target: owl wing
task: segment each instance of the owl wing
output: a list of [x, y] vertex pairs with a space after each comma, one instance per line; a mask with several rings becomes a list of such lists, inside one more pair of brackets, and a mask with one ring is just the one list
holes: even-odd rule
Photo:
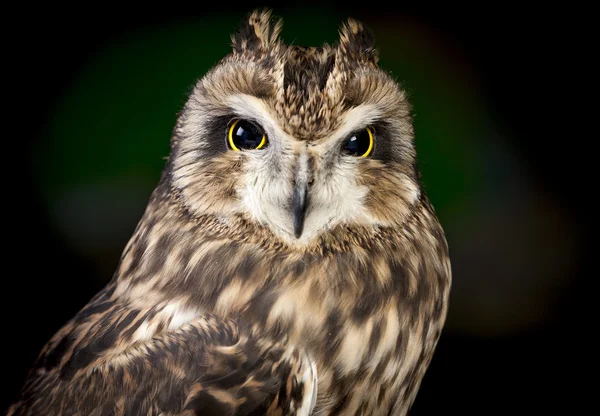
[[[235, 319], [221, 320], [209, 315], [197, 318], [173, 330], [151, 331], [156, 326], [165, 325], [160, 319], [160, 308], [141, 310], [115, 304], [104, 291], [95, 298], [47, 344], [30, 374], [19, 399], [8, 411], [8, 415], [61, 414], [106, 415], [166, 414], [171, 415], [248, 415], [253, 414], [310, 415], [316, 400], [316, 369], [311, 359], [302, 351], [279, 342], [249, 335]], [[149, 339], [142, 339], [148, 333], [154, 333]]]

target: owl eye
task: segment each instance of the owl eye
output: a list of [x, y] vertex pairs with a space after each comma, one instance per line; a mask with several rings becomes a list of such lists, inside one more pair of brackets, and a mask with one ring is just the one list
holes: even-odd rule
[[237, 119], [228, 127], [227, 140], [228, 146], [235, 151], [259, 149], [265, 147], [267, 140], [266, 135], [254, 124], [248, 121]]
[[352, 134], [345, 142], [343, 148], [344, 152], [349, 155], [358, 157], [365, 158], [371, 154], [373, 149], [374, 140], [372, 131], [368, 127]]

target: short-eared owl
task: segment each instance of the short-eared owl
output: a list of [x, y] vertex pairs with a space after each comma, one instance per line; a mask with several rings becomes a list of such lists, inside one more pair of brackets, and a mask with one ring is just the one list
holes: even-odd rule
[[282, 25], [267, 10], [252, 13], [232, 39], [233, 50], [197, 82], [178, 118], [171, 141], [171, 151], [160, 180], [135, 231], [124, 250], [114, 278], [45, 345], [9, 415], [405, 415], [410, 407], [431, 359], [445, 320], [451, 277], [447, 245], [443, 231], [422, 188], [417, 167], [410, 108], [405, 93], [390, 75], [378, 67], [372, 34], [352, 18], [342, 25], [337, 44], [314, 47], [287, 46], [278, 36]]

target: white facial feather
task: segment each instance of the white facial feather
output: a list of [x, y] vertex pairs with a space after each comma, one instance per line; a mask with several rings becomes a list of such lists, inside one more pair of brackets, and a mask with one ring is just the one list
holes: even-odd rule
[[[294, 137], [284, 131], [275, 112], [266, 101], [255, 96], [239, 93], [221, 97], [219, 108], [225, 108], [234, 117], [248, 120], [260, 126], [268, 137], [269, 144], [264, 149], [243, 151], [243, 178], [237, 188], [237, 200], [220, 208], [221, 213], [240, 213], [269, 228], [280, 238], [292, 245], [301, 246], [308, 245], [323, 232], [343, 223], [370, 226], [380, 225], [365, 207], [365, 200], [369, 193], [369, 187], [359, 185], [360, 164], [365, 162], [358, 158], [339, 154], [343, 142], [352, 133], [374, 123], [382, 117], [381, 109], [373, 103], [359, 105], [347, 111], [337, 129], [317, 143]], [[174, 183], [180, 189], [186, 189], [196, 177], [192, 174], [202, 163], [198, 157], [198, 148], [189, 143], [180, 154], [173, 172]], [[308, 201], [302, 234], [295, 238], [292, 199], [295, 186], [308, 185]], [[198, 125], [210, 118], [209, 112], [193, 102], [191, 106], [194, 114], [192, 126], [182, 127], [200, 147], [210, 138], [204, 138], [198, 133], [203, 129]], [[405, 189], [410, 203], [419, 199], [419, 188], [407, 177]], [[202, 195], [192, 196], [191, 203], [195, 203], [193, 198], [202, 199]]]
[[[250, 119], [261, 125], [269, 139], [269, 147], [264, 150], [247, 152], [246, 170], [245, 174], [246, 182], [239, 194], [243, 205], [254, 220], [269, 227], [283, 239], [294, 245], [303, 245], [308, 243], [325, 230], [343, 222], [353, 223], [372, 223], [363, 205], [368, 189], [363, 186], [358, 186], [356, 180], [358, 160], [350, 157], [344, 158], [340, 162], [330, 166], [326, 181], [320, 180], [319, 161], [329, 156], [331, 152], [338, 152], [342, 141], [353, 132], [368, 125], [378, 118], [380, 114], [376, 106], [371, 104], [358, 106], [349, 111], [338, 129], [326, 140], [318, 145], [309, 146], [284, 132], [267, 106], [262, 100], [252, 96], [241, 94], [229, 97], [227, 101], [238, 117]], [[309, 181], [309, 175], [313, 176], [314, 182], [309, 191], [309, 204], [302, 234], [299, 239], [294, 236], [291, 202], [294, 183]], [[308, 172], [308, 159], [309, 155], [317, 161], [317, 172]]]

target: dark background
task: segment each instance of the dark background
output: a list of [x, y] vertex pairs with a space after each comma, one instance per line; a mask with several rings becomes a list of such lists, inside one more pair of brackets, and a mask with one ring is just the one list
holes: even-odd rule
[[[566, 25], [579, 25], [563, 10], [533, 10], [494, 6], [439, 9], [430, 6], [414, 7], [338, 6], [325, 2], [304, 2], [302, 7], [270, 4], [275, 14], [284, 18], [283, 40], [312, 46], [336, 40], [338, 24], [351, 15], [374, 29], [380, 51], [380, 66], [391, 71], [410, 93], [414, 108], [417, 145], [426, 189], [438, 212], [450, 243], [454, 283], [446, 328], [411, 414], [482, 414], [575, 413], [581, 401], [572, 398], [584, 388], [572, 369], [586, 368], [586, 332], [580, 329], [592, 295], [584, 279], [590, 272], [584, 265], [591, 254], [583, 220], [586, 201], [583, 183], [590, 165], [581, 166], [586, 150], [577, 139], [569, 109], [575, 104], [561, 95], [575, 83], [579, 61]], [[5, 224], [8, 247], [4, 277], [4, 371], [3, 407], [15, 398], [28, 369], [45, 342], [107, 282], [159, 176], [177, 114], [196, 79], [228, 52], [229, 35], [255, 4], [227, 5], [189, 10], [163, 4], [160, 10], [91, 9], [73, 17], [70, 10], [38, 10], [38, 18], [14, 13], [17, 24], [4, 38], [7, 68], [15, 72], [5, 79], [6, 102], [14, 113], [8, 123], [15, 131], [5, 138], [5, 208], [10, 212]]]

